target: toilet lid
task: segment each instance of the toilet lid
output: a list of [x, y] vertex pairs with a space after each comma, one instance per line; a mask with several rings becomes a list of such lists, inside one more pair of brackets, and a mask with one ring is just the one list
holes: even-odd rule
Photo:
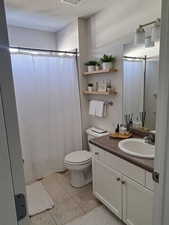
[[65, 162], [66, 162], [73, 164], [77, 164], [75, 163], [79, 164], [87, 162], [91, 160], [92, 154], [90, 152], [86, 151], [75, 151], [77, 152], [73, 152], [69, 154], [65, 157]]

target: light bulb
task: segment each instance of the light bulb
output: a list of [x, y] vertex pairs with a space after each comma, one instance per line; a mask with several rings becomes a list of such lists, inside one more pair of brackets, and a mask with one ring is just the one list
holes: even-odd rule
[[148, 48], [156, 46], [155, 45], [155, 44], [152, 40], [152, 38], [153, 37], [149, 36], [145, 38], [145, 48]]
[[140, 26], [136, 31], [135, 36], [135, 42], [136, 46], [138, 44], [143, 44], [145, 41], [145, 29], [144, 31], [143, 27]]
[[160, 30], [161, 20], [159, 19], [157, 19], [155, 24], [153, 25], [152, 30], [152, 35], [151, 33], [152, 37], [152, 41], [156, 42], [160, 40]]

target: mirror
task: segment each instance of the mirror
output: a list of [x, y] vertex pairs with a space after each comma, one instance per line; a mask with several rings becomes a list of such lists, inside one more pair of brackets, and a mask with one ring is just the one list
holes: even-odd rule
[[159, 43], [156, 43], [155, 47], [147, 48], [141, 46], [137, 47], [131, 44], [124, 45], [123, 64], [123, 118], [129, 114], [133, 116], [133, 121], [137, 124], [141, 124], [142, 117], [146, 117], [144, 121], [143, 126], [151, 130], [155, 130], [156, 124], [156, 113], [158, 90], [159, 64]]

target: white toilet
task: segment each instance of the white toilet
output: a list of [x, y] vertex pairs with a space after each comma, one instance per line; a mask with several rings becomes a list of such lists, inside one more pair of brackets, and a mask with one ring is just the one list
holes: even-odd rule
[[69, 171], [70, 169], [70, 181], [72, 186], [75, 187], [82, 187], [86, 185], [92, 181], [92, 149], [91, 151], [89, 140], [93, 139], [94, 138], [103, 136], [109, 134], [107, 133], [98, 133], [99, 129], [98, 131], [97, 128], [95, 132], [95, 128], [90, 128], [86, 131], [88, 136], [89, 151], [84, 150], [82, 151], [76, 151], [71, 153], [67, 155], [66, 156], [64, 160], [64, 165]]

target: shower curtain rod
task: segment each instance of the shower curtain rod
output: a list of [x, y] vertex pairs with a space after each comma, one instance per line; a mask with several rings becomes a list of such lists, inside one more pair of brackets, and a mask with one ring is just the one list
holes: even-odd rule
[[16, 47], [11, 46], [8, 48], [10, 48], [18, 50], [33, 51], [46, 52], [57, 53], [72, 54], [77, 55], [78, 53], [78, 49], [75, 50], [75, 52], [71, 51], [66, 51], [58, 50], [44, 49], [38, 49], [32, 48], [18, 47], [14, 46]]

